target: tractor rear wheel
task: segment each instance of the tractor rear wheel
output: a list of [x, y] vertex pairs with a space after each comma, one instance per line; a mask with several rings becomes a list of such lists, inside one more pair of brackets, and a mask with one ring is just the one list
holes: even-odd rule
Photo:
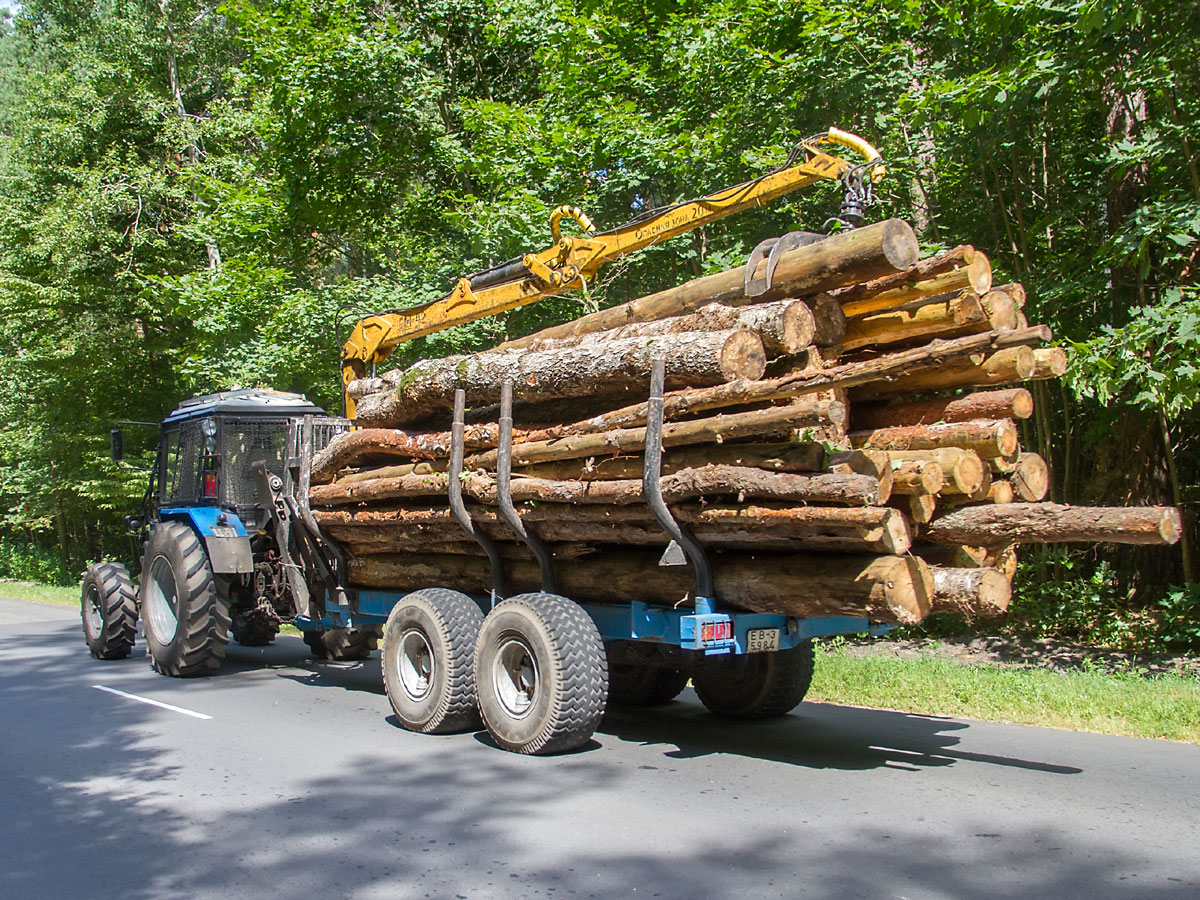
[[93, 565], [88, 568], [82, 583], [81, 612], [86, 642], [92, 655], [99, 659], [114, 660], [128, 657], [135, 643], [138, 612], [136, 595], [132, 580], [125, 566], [118, 563], [107, 562]]
[[211, 674], [217, 670], [229, 639], [230, 617], [227, 603], [219, 596], [204, 546], [193, 529], [181, 522], [162, 522], [152, 530], [143, 558], [141, 585], [141, 608], [145, 637], [154, 667], [159, 673], [175, 677], [191, 677]]

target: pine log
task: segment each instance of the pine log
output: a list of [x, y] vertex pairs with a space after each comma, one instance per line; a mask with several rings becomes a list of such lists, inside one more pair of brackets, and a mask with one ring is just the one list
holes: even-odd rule
[[983, 564], [989, 567], [995, 568], [1003, 574], [1011, 584], [1018, 571], [1018, 559], [1016, 546], [1011, 544], [998, 548], [993, 548], [988, 551]]
[[886, 451], [892, 466], [909, 461], [932, 461], [937, 463], [943, 472], [943, 484], [939, 494], [962, 494], [969, 495], [978, 492], [984, 481], [986, 468], [978, 455], [973, 452], [957, 448], [941, 448], [941, 449], [910, 451]]
[[[1027, 366], [1022, 372], [1033, 373], [1033, 364], [1028, 345], [1051, 340], [1052, 332], [1045, 326], [1037, 326], [1021, 331], [997, 331], [944, 341], [934, 341], [924, 346], [888, 354], [872, 360], [852, 362], [820, 370], [804, 370], [760, 381], [737, 381], [714, 387], [670, 392], [664, 398], [664, 414], [669, 419], [717, 408], [790, 399], [836, 388], [870, 385], [865, 393], [887, 393], [898, 379], [940, 374], [965, 364], [968, 374], [960, 376], [965, 383], [970, 383], [972, 371], [984, 366], [984, 357], [973, 363], [968, 358], [996, 349], [995, 358], [1009, 348], [1024, 349]], [[591, 433], [645, 423], [646, 404], [641, 402], [575, 423], [563, 429], [562, 434]], [[1026, 373], [1011, 380], [1024, 380]]]
[[[808, 405], [774, 407], [747, 412], [717, 415], [709, 418], [667, 423], [663, 428], [662, 440], [664, 447], [692, 444], [719, 443], [723, 440], [746, 437], [769, 437], [787, 433], [798, 426], [844, 421], [844, 406], [828, 403], [824, 416], [816, 417]], [[606, 455], [644, 449], [646, 428], [615, 429], [605, 433], [572, 435], [558, 440], [525, 442], [513, 446], [513, 466], [525, 466], [545, 461]], [[496, 451], [488, 451], [471, 457], [466, 462], [467, 468], [495, 469]]]
[[1007, 293], [1000, 291], [990, 291], [980, 297], [980, 303], [988, 318], [991, 328], [998, 330], [1012, 330], [1016, 328], [1018, 323], [1018, 309], [1014, 301]]
[[961, 422], [974, 419], [1028, 419], [1033, 413], [1032, 394], [1026, 388], [1010, 388], [991, 391], [978, 391], [956, 397], [938, 398], [901, 404], [889, 404], [857, 405], [852, 408], [850, 425], [856, 430], [950, 422]]
[[[426, 459], [444, 458], [450, 454], [450, 432], [431, 434], [410, 434], [392, 429], [365, 428], [338, 434], [326, 448], [314, 454], [311, 470], [311, 479], [314, 484], [329, 481], [342, 469], [368, 461], [391, 458]], [[498, 427], [492, 424], [466, 427], [464, 445], [470, 449], [496, 447]]]
[[[786, 473], [772, 473], [754, 468], [721, 465], [681, 470], [660, 479], [664, 498], [671, 501], [708, 497], [737, 497], [812, 503], [828, 503], [870, 506], [880, 502], [879, 481], [869, 476], [828, 474], [809, 476]], [[511, 481], [511, 496], [516, 503], [529, 501], [571, 504], [602, 504], [615, 506], [646, 503], [641, 480], [589, 481], [569, 481], [522, 477]], [[316, 486], [310, 490], [310, 503], [314, 505], [339, 505], [404, 498], [445, 496], [448, 488], [448, 475], [440, 473], [432, 475], [410, 475], [365, 482]], [[482, 473], [470, 473], [461, 480], [464, 494], [480, 502], [494, 504], [498, 501], [495, 477]]]
[[992, 326], [978, 296], [971, 292], [938, 299], [911, 309], [903, 308], [850, 319], [838, 348], [839, 352], [846, 353], [867, 347], [881, 347], [927, 340], [936, 337], [945, 338], [991, 330]]
[[759, 334], [766, 351], [772, 355], [798, 353], [812, 344], [816, 327], [813, 310], [805, 302], [798, 300], [785, 300], [744, 307], [734, 307], [716, 303], [708, 304], [691, 313], [653, 321], [636, 322], [599, 333], [533, 341], [520, 349], [527, 351], [564, 350], [587, 340], [614, 340], [679, 333], [708, 332], [742, 329]]
[[820, 347], [826, 347], [838, 344], [843, 341], [848, 326], [847, 319], [840, 303], [828, 293], [821, 293], [812, 299], [812, 309], [815, 325], [813, 343]]
[[910, 494], [905, 499], [907, 500], [906, 511], [914, 523], [921, 524], [927, 524], [933, 519], [937, 509], [937, 501], [935, 496], [931, 494]]
[[[928, 567], [914, 557], [889, 557], [738, 553], [712, 555], [717, 600], [734, 608], [796, 616], [862, 616], [874, 622], [911, 624], [921, 621], [929, 611], [933, 585]], [[585, 557], [557, 569], [560, 591], [578, 602], [642, 602], [673, 607], [693, 596], [694, 576], [689, 567], [660, 567], [655, 552], [607, 552]], [[374, 555], [349, 560], [350, 582], [366, 587], [406, 591], [438, 584], [477, 594], [490, 588], [490, 570], [485, 561], [460, 556]], [[504, 571], [509, 593], [540, 589], [540, 575], [536, 564], [513, 561]]]
[[1170, 507], [1094, 508], [1042, 503], [1012, 503], [1003, 505], [988, 505], [965, 508], [938, 518], [927, 528], [925, 536], [930, 541], [991, 547], [1013, 543], [1099, 542], [1162, 545], [1174, 544], [1179, 540], [1181, 524], [1178, 511]]
[[[900, 376], [889, 382], [877, 382], [855, 390], [851, 396], [853, 401], [868, 400], [896, 393], [918, 393], [970, 387], [989, 387], [1028, 380], [1033, 377], [1036, 367], [1034, 353], [1028, 346], [1013, 346], [988, 355], [949, 362], [939, 368]], [[1021, 331], [989, 333], [1019, 335]]]
[[[992, 276], [990, 263], [986, 255], [965, 244], [931, 258], [919, 261], [905, 271], [843, 288], [833, 292], [849, 315], [860, 315], [888, 308], [898, 302], [888, 296], [889, 292], [898, 292], [892, 296], [904, 296], [903, 292], [909, 291], [908, 300], [921, 296], [932, 296], [932, 292], [943, 293], [966, 289], [981, 295], [991, 290]], [[941, 276], [956, 272], [957, 277], [930, 284]], [[881, 303], [871, 303], [873, 299], [882, 295], [886, 297]], [[923, 283], [930, 286], [923, 289], [915, 287]], [[947, 289], [944, 284], [953, 284]]]
[[888, 451], [927, 450], [954, 447], [972, 451], [984, 459], [999, 456], [1008, 456], [1016, 451], [1019, 439], [1015, 423], [1010, 419], [976, 420], [928, 425], [903, 426], [851, 432], [848, 437], [855, 449], [868, 449]]
[[980, 502], [998, 504], [1008, 504], [1013, 502], [1015, 497], [1013, 486], [1009, 481], [994, 480]]
[[760, 337], [742, 329], [717, 332], [691, 332], [606, 341], [593, 338], [568, 349], [536, 351], [490, 351], [470, 356], [455, 356], [418, 362], [401, 373], [387, 373], [383, 379], [396, 384], [394, 391], [368, 395], [358, 404], [358, 421], [369, 424], [404, 425], [451, 408], [456, 389], [465, 389], [469, 405], [496, 401], [502, 381], [512, 379], [515, 396], [527, 402], [636, 390], [639, 395], [645, 392], [653, 359], [660, 357], [666, 361], [667, 384], [674, 388], [719, 384], [736, 378], [759, 379], [765, 371], [766, 358]]
[[1019, 283], [1008, 283], [1003, 285], [993, 286], [993, 290], [1006, 293], [1013, 301], [1017, 309], [1021, 309], [1025, 306], [1027, 295], [1024, 286]]
[[[779, 258], [771, 289], [760, 297], [747, 298], [744, 293], [744, 266], [696, 279], [679, 286], [582, 317], [571, 322], [545, 329], [533, 335], [501, 344], [501, 349], [521, 349], [538, 340], [561, 338], [604, 331], [634, 322], [650, 321], [686, 313], [712, 302], [741, 305], [815, 294], [908, 268], [916, 261], [919, 251], [915, 235], [908, 223], [893, 219], [836, 234], [824, 240], [785, 253]], [[765, 273], [767, 264], [764, 260], [753, 273], [756, 278]]]
[[[824, 445], [816, 442], [790, 443], [766, 444], [725, 444], [670, 448], [663, 454], [662, 471], [666, 475], [683, 469], [714, 465], [747, 466], [770, 471], [787, 472], [819, 472], [825, 470], [827, 451]], [[515, 473], [523, 476], [565, 480], [610, 480], [640, 478], [644, 468], [644, 460], [641, 454], [615, 457], [565, 460], [536, 464], [522, 468]]]
[[975, 568], [988, 565], [988, 552], [986, 548], [963, 545], [934, 544], [922, 541], [914, 545], [913, 552], [925, 560], [932, 566], [940, 566], [950, 568]]
[[1011, 582], [1000, 570], [985, 567], [971, 568], [947, 568], [934, 565], [931, 569], [934, 586], [934, 591], [931, 612], [945, 612], [961, 614], [973, 619], [1001, 615], [1007, 612], [1011, 598]]
[[1020, 454], [1010, 478], [1015, 494], [1021, 501], [1036, 502], [1045, 498], [1049, 485], [1049, 470], [1045, 461], [1039, 454], [1026, 452]]
[[944, 476], [941, 466], [934, 460], [905, 460], [896, 462], [892, 469], [893, 478], [892, 493], [902, 495], [923, 494], [932, 495], [940, 491], [944, 482]]
[[1037, 380], [1061, 377], [1066, 371], [1068, 364], [1068, 358], [1066, 352], [1063, 348], [1045, 348], [1033, 350], [1034, 362], [1034, 371], [1030, 377]]
[[[985, 463], [981, 469], [983, 477], [978, 489], [964, 496], [951, 498], [955, 507], [967, 504], [986, 502], [994, 480], [990, 469]], [[954, 493], [953, 487], [943, 492], [948, 495]]]
[[427, 475], [446, 471], [448, 464], [448, 460], [424, 460], [413, 463], [366, 468], [338, 475], [332, 483], [345, 484], [372, 481], [380, 478], [395, 477], [410, 475]]

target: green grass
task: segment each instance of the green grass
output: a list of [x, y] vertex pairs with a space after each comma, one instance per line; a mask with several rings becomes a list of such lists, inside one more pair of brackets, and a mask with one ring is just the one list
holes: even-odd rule
[[0, 597], [38, 602], [77, 606], [80, 602], [80, 587], [61, 587], [42, 584], [4, 579], [0, 579]]
[[1087, 671], [1061, 673], [1043, 670], [1006, 668], [992, 665], [966, 665], [938, 658], [900, 659], [886, 656], [852, 657], [839, 648], [820, 647], [814, 681], [807, 700], [888, 709], [921, 714], [963, 716], [982, 720], [1200, 743], [1200, 681], [1176, 676], [1145, 677], [1135, 674], [1109, 674]]

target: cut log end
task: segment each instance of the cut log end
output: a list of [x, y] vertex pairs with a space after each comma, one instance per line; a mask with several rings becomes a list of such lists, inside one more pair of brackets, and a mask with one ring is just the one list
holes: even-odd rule
[[919, 243], [912, 228], [908, 223], [898, 219], [891, 219], [883, 222], [882, 247], [884, 256], [889, 264], [897, 271], [904, 270], [915, 264], [919, 258]]

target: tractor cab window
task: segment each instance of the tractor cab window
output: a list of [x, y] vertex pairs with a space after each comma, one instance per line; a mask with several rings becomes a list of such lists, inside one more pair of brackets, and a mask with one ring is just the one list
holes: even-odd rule
[[268, 498], [258, 496], [257, 480], [251, 468], [255, 462], [264, 461], [269, 472], [282, 477], [284, 473], [288, 430], [287, 421], [283, 419], [249, 421], [227, 419], [223, 421], [222, 436], [226, 498], [228, 504], [238, 509], [258, 508], [269, 502]]

